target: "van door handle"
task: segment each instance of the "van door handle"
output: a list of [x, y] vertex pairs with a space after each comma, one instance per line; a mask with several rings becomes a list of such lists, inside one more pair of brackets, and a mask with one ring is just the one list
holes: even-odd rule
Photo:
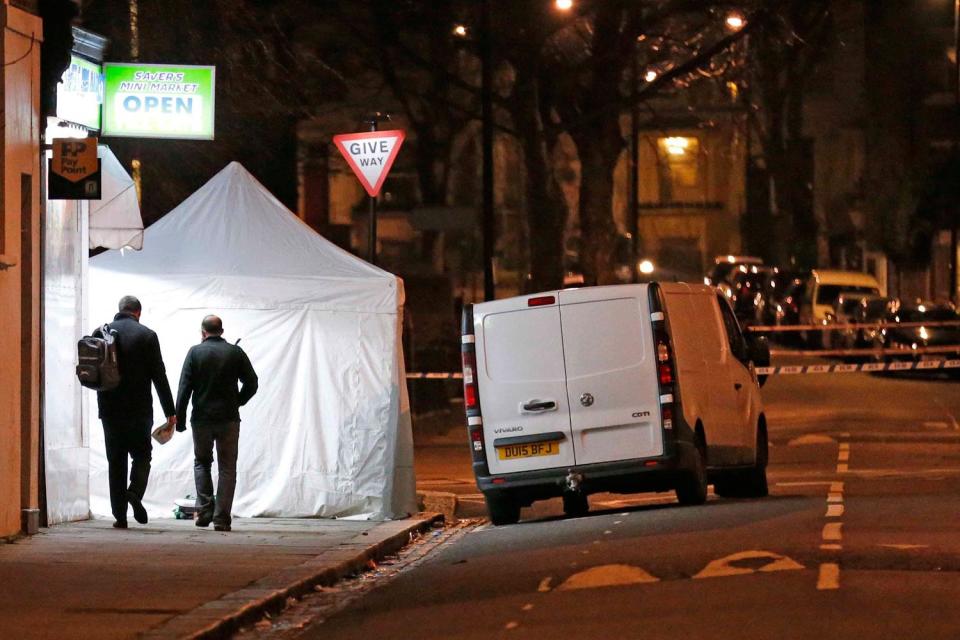
[[743, 386], [742, 384], [738, 382], [739, 383], [734, 383], [734, 387], [737, 391], [741, 390], [742, 386]]
[[535, 413], [555, 410], [557, 406], [556, 402], [552, 400], [540, 400], [534, 399], [522, 404], [521, 406], [522, 412]]

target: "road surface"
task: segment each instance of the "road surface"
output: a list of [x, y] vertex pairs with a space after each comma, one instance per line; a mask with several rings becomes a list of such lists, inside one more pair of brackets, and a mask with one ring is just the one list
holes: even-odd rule
[[[369, 640], [373, 638], [854, 638], [960, 638], [960, 382], [850, 374], [815, 374], [773, 378], [765, 389], [771, 435], [770, 497], [756, 500], [710, 498], [702, 507], [679, 507], [671, 494], [592, 495], [589, 516], [564, 519], [559, 499], [524, 508], [520, 524], [505, 527], [475, 526], [440, 544], [414, 566], [382, 580], [382, 584], [323, 616], [303, 616], [291, 637]], [[457, 491], [467, 503], [476, 499], [466, 445], [440, 441], [417, 449], [417, 478], [426, 488]]]

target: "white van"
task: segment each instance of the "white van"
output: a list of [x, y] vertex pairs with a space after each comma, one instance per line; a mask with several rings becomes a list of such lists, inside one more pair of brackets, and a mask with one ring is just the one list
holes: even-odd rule
[[[827, 325], [835, 320], [834, 305], [841, 295], [881, 296], [881, 287], [876, 278], [870, 274], [852, 271], [814, 269], [807, 283], [803, 302], [799, 311], [799, 325]], [[800, 337], [810, 348], [829, 348], [831, 344], [831, 333], [803, 329]]]
[[561, 495], [567, 515], [587, 513], [589, 493], [675, 490], [681, 504], [700, 504], [706, 500], [708, 475], [720, 495], [766, 496], [767, 433], [755, 367], [769, 365], [769, 348], [763, 338], [748, 345], [726, 300], [714, 287], [676, 283], [652, 283], [562, 290], [466, 306], [463, 317], [462, 346], [466, 414], [475, 475], [494, 525], [517, 523], [522, 505]]

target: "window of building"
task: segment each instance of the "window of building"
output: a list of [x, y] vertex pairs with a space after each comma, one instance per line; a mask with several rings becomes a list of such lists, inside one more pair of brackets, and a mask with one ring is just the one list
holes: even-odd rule
[[695, 137], [678, 136], [660, 137], [657, 142], [660, 183], [661, 201], [666, 202], [689, 199], [689, 189], [694, 189], [700, 186], [700, 150], [699, 139]]

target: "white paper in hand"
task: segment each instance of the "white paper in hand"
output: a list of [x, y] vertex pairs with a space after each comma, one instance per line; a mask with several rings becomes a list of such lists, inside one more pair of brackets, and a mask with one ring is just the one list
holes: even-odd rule
[[158, 443], [162, 445], [168, 442], [172, 438], [174, 431], [173, 427], [164, 422], [152, 431], [152, 436]]

